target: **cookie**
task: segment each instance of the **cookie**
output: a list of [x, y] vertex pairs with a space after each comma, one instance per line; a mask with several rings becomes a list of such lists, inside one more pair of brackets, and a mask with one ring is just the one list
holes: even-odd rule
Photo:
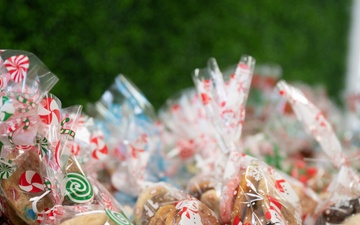
[[343, 222], [348, 218], [349, 218], [354, 215], [360, 213], [360, 205], [359, 198], [355, 198], [350, 200], [349, 200], [348, 204], [347, 204], [340, 206], [333, 205], [328, 207], [326, 210], [324, 210], [320, 217], [323, 217], [318, 220], [322, 219], [327, 222], [329, 223], [338, 224]]
[[218, 182], [213, 176], [207, 175], [202, 175], [202, 174], [197, 176], [190, 180], [189, 184], [187, 187], [187, 191], [188, 193], [202, 202], [215, 212], [218, 216], [220, 212], [220, 191], [218, 192], [216, 191], [216, 187]]
[[147, 225], [148, 224], [156, 225], [169, 224], [190, 224], [215, 225], [220, 224], [217, 215], [203, 203], [194, 198], [191, 198], [179, 190], [164, 183], [160, 183], [150, 187], [141, 193], [135, 207], [134, 220], [135, 224]]
[[349, 217], [342, 223], [340, 224], [343, 225], [359, 225], [360, 223], [360, 214], [356, 214], [354, 215], [353, 215]]
[[159, 208], [156, 212], [154, 216], [150, 219], [149, 224], [150, 225], [161, 225], [172, 224], [176, 224], [176, 218], [177, 211], [174, 205], [170, 204], [172, 205], [166, 205], [164, 206]]
[[145, 189], [139, 196], [134, 209], [134, 220], [135, 224], [147, 224], [150, 220], [151, 216], [152, 218], [158, 210], [161, 204], [169, 204], [174, 203], [183, 198], [183, 195], [178, 193], [176, 189], [164, 183], [159, 183]]
[[243, 223], [247, 222], [251, 224], [255, 223], [260, 224], [265, 221], [265, 215], [263, 211], [263, 206], [267, 204], [264, 201], [268, 200], [264, 196], [266, 186], [260, 188], [260, 183], [263, 179], [262, 177], [258, 179], [253, 176], [253, 170], [259, 170], [258, 165], [250, 165], [242, 177], [236, 194], [236, 198], [234, 204], [231, 215], [231, 220], [232, 224], [236, 224], [237, 221], [241, 221]]
[[[2, 190], [7, 202], [16, 212], [19, 217], [27, 223], [31, 224], [37, 221], [37, 215], [32, 208], [32, 203], [30, 200], [31, 198], [40, 196], [44, 192], [38, 192], [34, 193], [30, 192], [26, 192], [20, 188], [19, 183], [20, 178], [24, 172], [30, 170], [40, 174], [40, 161], [37, 153], [32, 151], [28, 151], [22, 156], [25, 160], [21, 163], [13, 174], [7, 179], [1, 180], [1, 186]], [[50, 195], [46, 195], [37, 202], [37, 210], [40, 212], [47, 208], [53, 208], [53, 202]]]
[[81, 224], [92, 225], [105, 225], [103, 224], [115, 225], [115, 223], [113, 221], [109, 220], [106, 214], [104, 213], [90, 213], [92, 214], [88, 214], [74, 217], [74, 218], [67, 220], [66, 220], [59, 225], [77, 225]]

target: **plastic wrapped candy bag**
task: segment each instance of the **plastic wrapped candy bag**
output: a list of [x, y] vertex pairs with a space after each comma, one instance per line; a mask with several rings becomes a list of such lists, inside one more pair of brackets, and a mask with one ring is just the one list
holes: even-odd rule
[[109, 153], [112, 159], [106, 162], [111, 177], [112, 185], [119, 192], [115, 194], [119, 199], [130, 201], [129, 204], [133, 204], [142, 188], [148, 181], [156, 181], [163, 178], [162, 171], [163, 171], [159, 145], [160, 139], [158, 127], [156, 125], [157, 120], [155, 112], [151, 105], [137, 89], [134, 85], [129, 82], [124, 76], [120, 75], [115, 79], [115, 83], [103, 94], [102, 98], [91, 107], [95, 114], [96, 121], [103, 130], [105, 137], [106, 143], [108, 143]]
[[102, 131], [95, 123], [93, 118], [88, 116], [84, 113], [82, 113], [79, 118], [77, 126], [77, 130], [75, 139], [72, 147], [71, 148], [71, 152], [78, 160], [84, 170], [85, 173], [94, 176], [95, 178], [99, 175], [96, 173], [104, 168], [104, 163], [108, 160], [109, 152], [105, 138]]
[[[217, 131], [218, 139], [220, 145], [224, 151], [225, 155], [223, 162], [219, 163], [224, 187], [221, 192], [220, 207], [220, 215], [223, 223], [239, 224], [243, 223], [254, 224], [266, 224], [270, 223], [291, 224], [301, 224], [301, 216], [299, 199], [287, 181], [275, 170], [264, 163], [239, 151], [240, 146], [240, 138], [245, 116], [245, 105], [253, 71], [254, 65], [254, 59], [245, 55], [241, 60], [234, 75], [231, 75], [229, 82], [224, 81], [223, 77], [214, 61], [210, 62], [208, 70], [197, 70], [194, 78], [197, 89], [203, 100], [211, 119]], [[235, 92], [239, 94], [229, 97], [228, 93], [233, 93]], [[235, 78], [237, 82], [230, 82]]]
[[41, 219], [44, 224], [58, 224], [65, 225], [86, 224], [103, 225], [107, 224], [116, 225], [123, 225], [132, 224], [128, 218], [125, 214], [123, 209], [116, 201], [106, 189], [97, 181], [89, 176], [89, 183], [93, 187], [94, 197], [91, 203], [87, 204], [71, 205], [73, 206], [58, 205], [44, 213]]
[[161, 134], [166, 146], [162, 147], [166, 151], [165, 158], [167, 165], [165, 173], [171, 180], [179, 186], [184, 186], [191, 177], [200, 172], [212, 170], [217, 159], [221, 152], [216, 142], [214, 129], [206, 116], [205, 110], [199, 97], [194, 89], [187, 89], [174, 96], [167, 99], [166, 104], [159, 110], [159, 118], [165, 130]]
[[352, 168], [349, 165], [350, 160], [346, 157], [342, 149], [342, 147], [332, 127], [321, 111], [306, 98], [302, 92], [282, 81], [278, 85], [281, 95], [285, 96], [292, 106], [299, 120], [303, 123], [305, 128], [318, 142], [324, 152], [338, 171], [338, 172], [330, 184], [326, 191], [327, 198], [318, 206], [314, 216], [319, 218], [317, 218], [316, 224], [340, 224], [352, 216], [359, 213], [358, 200], [360, 193], [359, 176], [357, 172]]
[[[56, 76], [50, 72], [36, 56], [28, 52], [13, 50], [2, 50], [0, 54], [0, 74], [1, 104], [0, 127], [1, 135], [0, 139], [1, 143], [0, 162], [1, 172], [1, 193], [8, 216], [17, 221], [32, 223], [36, 220], [36, 210], [33, 209], [32, 199], [47, 193], [44, 183], [44, 177], [46, 173], [46, 169], [41, 166], [42, 158], [39, 154], [38, 142], [41, 138], [38, 137], [41, 127], [41, 115], [38, 114], [38, 108], [42, 99], [55, 84], [58, 80]], [[48, 195], [38, 202], [37, 208], [41, 209], [52, 206], [55, 202]]]
[[220, 207], [222, 220], [225, 223], [240, 224], [238, 223], [259, 224], [301, 224], [301, 217], [297, 207], [299, 207], [299, 199], [287, 181], [276, 171], [272, 169], [265, 164], [257, 160], [245, 156], [243, 165], [238, 174], [230, 179], [226, 184], [223, 190]]

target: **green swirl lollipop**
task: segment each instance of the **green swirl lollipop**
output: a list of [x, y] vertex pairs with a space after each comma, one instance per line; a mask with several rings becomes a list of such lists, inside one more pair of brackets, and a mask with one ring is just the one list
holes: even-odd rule
[[94, 194], [92, 186], [86, 177], [79, 173], [71, 172], [67, 174], [66, 174], [65, 178], [66, 188], [65, 196], [71, 201], [75, 203], [86, 203], [92, 200], [94, 196]]

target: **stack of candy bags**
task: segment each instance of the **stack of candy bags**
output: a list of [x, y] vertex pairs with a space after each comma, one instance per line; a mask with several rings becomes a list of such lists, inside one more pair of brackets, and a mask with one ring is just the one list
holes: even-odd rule
[[279, 80], [281, 76], [281, 67], [274, 65], [263, 65], [256, 68], [254, 58], [244, 54], [234, 69], [221, 72], [215, 59], [211, 58], [205, 68], [195, 69], [192, 77], [195, 85], [170, 97], [157, 113], [138, 88], [122, 75], [118, 76], [97, 102], [87, 104], [85, 114], [80, 105], [62, 108], [61, 101], [49, 92], [59, 79], [32, 53], [15, 50], [1, 50], [0, 55], [0, 218], [1, 224], [57, 224], [68, 225], [77, 224], [103, 225], [107, 224], [164, 225], [210, 225], [214, 224], [249, 225], [345, 225], [360, 224], [360, 177], [358, 173], [358, 147], [357, 130], [345, 130], [342, 112], [329, 100], [324, 90], [297, 83], [291, 84]]

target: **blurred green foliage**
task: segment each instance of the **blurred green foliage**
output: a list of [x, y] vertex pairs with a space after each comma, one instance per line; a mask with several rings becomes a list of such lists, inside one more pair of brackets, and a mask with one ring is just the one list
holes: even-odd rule
[[237, 62], [242, 54], [249, 54], [255, 57], [258, 63], [275, 62], [283, 67], [283, 78], [287, 80], [301, 80], [307, 83], [318, 83], [326, 85], [331, 96], [338, 96], [344, 86], [344, 80], [351, 1], [321, 0], [288, 1], [284, 0], [272, 1], [263, 0], [253, 1], [237, 0], [177, 1], [144, 0], [98, 1], [84, 1], [14, 0], [0, 2], [0, 20], [1, 49], [19, 49], [33, 52], [61, 79], [52, 92], [62, 100], [64, 106], [75, 104], [84, 104], [98, 100], [117, 74], [122, 73], [135, 83], [157, 109], [170, 95], [184, 88], [193, 85], [191, 75], [195, 68], [204, 67], [209, 57], [215, 57], [222, 69]]

